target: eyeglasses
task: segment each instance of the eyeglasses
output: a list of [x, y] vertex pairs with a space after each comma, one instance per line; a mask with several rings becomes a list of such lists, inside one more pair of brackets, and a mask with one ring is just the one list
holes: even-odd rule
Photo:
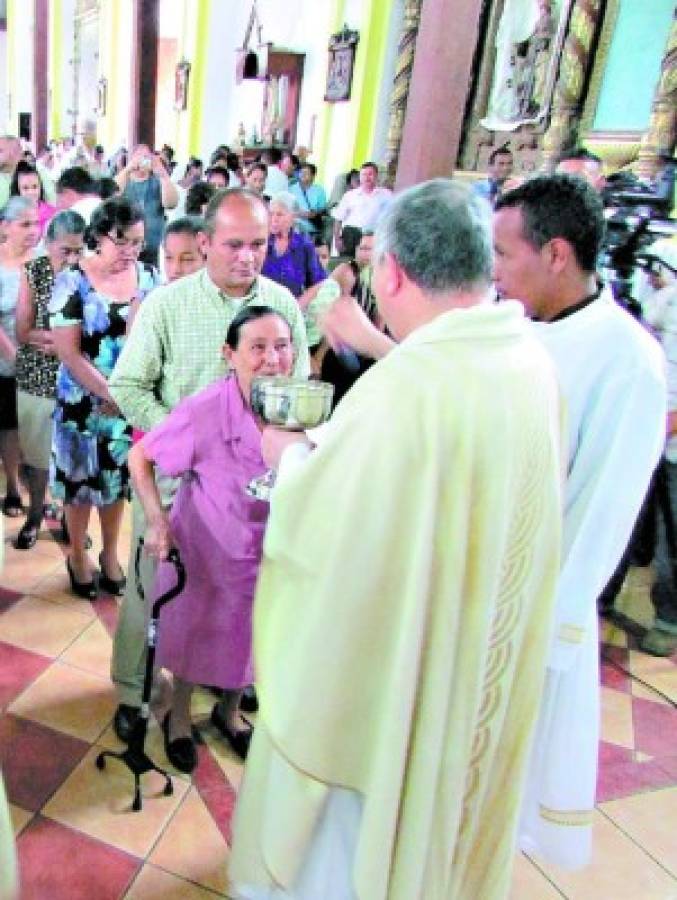
[[144, 239], [131, 239], [115, 237], [108, 234], [104, 236], [106, 237], [117, 247], [121, 249], [130, 248], [135, 252], [139, 252], [142, 250], [144, 243]]

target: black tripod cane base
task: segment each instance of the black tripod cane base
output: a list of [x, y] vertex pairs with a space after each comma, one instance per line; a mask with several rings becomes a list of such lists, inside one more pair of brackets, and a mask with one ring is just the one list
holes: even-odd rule
[[163, 796], [171, 796], [173, 792], [173, 786], [171, 776], [163, 769], [155, 765], [148, 755], [142, 750], [135, 748], [129, 747], [124, 752], [102, 751], [96, 758], [96, 765], [99, 770], [105, 770], [106, 758], [117, 760], [124, 764], [134, 776], [134, 799], [132, 805], [132, 811], [140, 811], [142, 807], [142, 798], [140, 784], [140, 776], [150, 771], [156, 772], [165, 778], [165, 785], [163, 791]]
[[[163, 769], [155, 765], [144, 750], [148, 726], [149, 705], [151, 690], [157, 625], [161, 607], [176, 597], [183, 589], [187, 577], [177, 549], [171, 549], [168, 559], [175, 565], [177, 573], [177, 584], [154, 602], [147, 632], [147, 655], [142, 700], [141, 714], [134, 725], [127, 749], [123, 752], [103, 751], [96, 757], [95, 763], [99, 770], [104, 770], [107, 758], [116, 760], [124, 764], [134, 777], [134, 799], [132, 805], [132, 811], [140, 811], [142, 807], [142, 798], [140, 784], [140, 776], [152, 770], [165, 777], [164, 796], [173, 795], [173, 785], [170, 775]], [[143, 539], [139, 539], [135, 561], [138, 596], [143, 599], [143, 588], [141, 582], [139, 567]]]

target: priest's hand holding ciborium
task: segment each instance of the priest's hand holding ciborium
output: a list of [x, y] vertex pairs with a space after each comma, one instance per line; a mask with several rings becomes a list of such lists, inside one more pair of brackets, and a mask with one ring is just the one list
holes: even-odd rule
[[[268, 425], [285, 432], [301, 432], [319, 425], [327, 421], [331, 413], [331, 404], [334, 390], [333, 385], [326, 382], [276, 376], [260, 376], [252, 381], [250, 402], [253, 413]], [[261, 476], [250, 481], [246, 488], [246, 494], [260, 500], [269, 501], [276, 477], [275, 469], [270, 469]]]

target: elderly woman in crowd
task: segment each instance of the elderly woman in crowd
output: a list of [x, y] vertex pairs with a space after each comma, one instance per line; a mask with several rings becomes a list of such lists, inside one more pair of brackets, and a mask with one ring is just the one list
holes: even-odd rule
[[83, 239], [86, 223], [78, 213], [69, 210], [58, 213], [49, 223], [45, 236], [46, 254], [26, 262], [21, 276], [16, 316], [16, 335], [20, 344], [16, 357], [17, 402], [20, 446], [24, 465], [24, 475], [29, 490], [30, 504], [26, 521], [18, 533], [16, 544], [17, 549], [28, 550], [36, 543], [43, 516], [43, 508], [48, 480], [56, 379], [59, 364], [49, 326], [49, 305], [56, 276], [63, 268], [78, 264], [83, 248]]
[[20, 453], [18, 433], [17, 398], [15, 367], [17, 350], [16, 341], [16, 311], [21, 275], [24, 266], [34, 255], [40, 237], [37, 206], [30, 198], [12, 196], [1, 212], [0, 235], [4, 239], [0, 246], [0, 453], [6, 477], [6, 494], [3, 504], [4, 515], [17, 518], [23, 512], [19, 492], [19, 471]]
[[116, 554], [124, 500], [129, 494], [127, 459], [131, 433], [108, 391], [107, 382], [122, 348], [130, 302], [144, 295], [158, 283], [157, 271], [138, 261], [144, 244], [144, 219], [142, 210], [122, 197], [103, 202], [93, 213], [86, 239], [91, 254], [83, 259], [78, 268], [61, 273], [57, 278], [50, 307], [53, 339], [61, 364], [57, 378], [57, 393], [51, 466], [52, 495], [63, 501], [71, 544], [66, 566], [75, 595], [92, 600], [97, 594], [93, 567], [85, 551], [85, 536], [92, 505], [98, 508], [102, 534], [99, 587], [109, 594], [122, 595], [125, 579]]
[[[246, 495], [246, 484], [266, 469], [261, 454], [261, 423], [250, 409], [251, 382], [256, 375], [288, 375], [292, 370], [294, 356], [289, 323], [267, 306], [247, 306], [238, 313], [227, 331], [225, 354], [234, 372], [181, 403], [130, 452], [129, 464], [134, 484], [149, 524], [145, 541], [146, 551], [159, 560], [165, 560], [171, 547], [178, 547], [186, 567], [187, 581], [183, 592], [163, 613], [158, 645], [158, 663], [174, 673], [173, 704], [163, 723], [166, 754], [174, 766], [183, 772], [191, 772], [197, 763], [190, 718], [191, 687], [196, 683], [223, 688], [223, 699], [213, 708], [211, 720], [240, 758], [246, 756], [252, 729], [243, 726], [238, 710], [242, 689], [252, 682], [251, 645], [251, 619], [254, 590], [269, 505]], [[154, 465], [166, 476], [183, 479], [170, 514], [163, 508], [154, 477]], [[155, 591], [162, 594], [174, 581], [172, 566], [166, 562], [159, 566]]]
[[287, 192], [280, 192], [273, 197], [270, 204], [270, 233], [266, 257], [262, 270], [262, 274], [287, 287], [304, 308], [307, 301], [305, 295], [308, 290], [325, 279], [326, 274], [319, 262], [313, 242], [308, 237], [293, 230], [293, 226], [297, 213], [297, 204], [293, 195]]
[[24, 161], [20, 161], [17, 165], [13, 176], [10, 188], [10, 195], [24, 197], [31, 200], [36, 204], [38, 211], [38, 219], [40, 231], [40, 236], [42, 236], [48, 223], [57, 211], [55, 207], [46, 201], [44, 185], [40, 175], [35, 167]]

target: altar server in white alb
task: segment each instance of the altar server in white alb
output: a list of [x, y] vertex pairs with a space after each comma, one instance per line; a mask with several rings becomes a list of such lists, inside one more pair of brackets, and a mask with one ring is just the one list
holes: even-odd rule
[[554, 359], [565, 401], [568, 449], [562, 565], [544, 695], [533, 749], [521, 827], [521, 846], [564, 866], [577, 867], [589, 862], [597, 767], [599, 707], [598, 627], [595, 601], [614, 570], [627, 543], [665, 439], [666, 395], [663, 354], [657, 342], [599, 285], [594, 269], [605, 231], [601, 201], [587, 183], [572, 175], [537, 177], [498, 199], [495, 217], [495, 280], [500, 296], [521, 299], [534, 322], [534, 330]]

